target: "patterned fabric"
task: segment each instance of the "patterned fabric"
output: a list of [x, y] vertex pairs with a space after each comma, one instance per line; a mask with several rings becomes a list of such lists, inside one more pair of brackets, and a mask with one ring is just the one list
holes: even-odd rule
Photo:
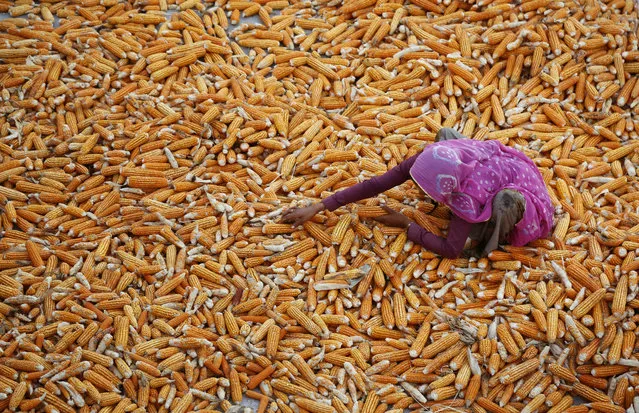
[[524, 245], [533, 240], [547, 236], [552, 227], [553, 210], [551, 201], [541, 175], [534, 163], [521, 152], [505, 146], [497, 141], [478, 141], [462, 139], [444, 141], [427, 146], [415, 161], [410, 170], [410, 174], [415, 181], [431, 198], [448, 206], [454, 214], [471, 223], [487, 222], [492, 216], [493, 199], [501, 189], [512, 189], [522, 194], [526, 204], [524, 215], [511, 232], [508, 241], [515, 246]]

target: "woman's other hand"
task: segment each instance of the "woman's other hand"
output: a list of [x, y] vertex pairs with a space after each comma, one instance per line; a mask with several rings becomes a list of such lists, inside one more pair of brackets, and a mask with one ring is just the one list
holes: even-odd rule
[[299, 226], [312, 218], [318, 213], [325, 209], [324, 204], [320, 202], [306, 207], [300, 208], [294, 207], [287, 210], [283, 213], [282, 218], [282, 222], [290, 224], [295, 227]]
[[380, 216], [374, 219], [384, 225], [392, 227], [403, 228], [408, 228], [411, 222], [411, 220], [407, 217], [401, 213], [394, 210], [386, 206], [381, 206], [387, 213], [386, 215]]

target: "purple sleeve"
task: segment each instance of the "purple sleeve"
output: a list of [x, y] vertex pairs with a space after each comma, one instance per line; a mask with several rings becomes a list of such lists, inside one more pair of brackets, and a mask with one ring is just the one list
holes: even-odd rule
[[462, 252], [473, 225], [456, 216], [454, 216], [450, 221], [447, 238], [439, 237], [429, 232], [414, 222], [409, 225], [408, 230], [408, 239], [423, 246], [423, 247], [447, 258], [457, 258]]
[[321, 201], [330, 212], [344, 205], [377, 195], [403, 183], [410, 178], [409, 172], [419, 153], [409, 158], [387, 172], [381, 175], [359, 183], [336, 193]]

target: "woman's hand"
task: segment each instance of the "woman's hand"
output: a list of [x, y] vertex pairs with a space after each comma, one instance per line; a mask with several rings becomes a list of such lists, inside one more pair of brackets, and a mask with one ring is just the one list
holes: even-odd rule
[[287, 210], [283, 213], [282, 218], [282, 222], [292, 224], [292, 226], [296, 227], [301, 225], [312, 218], [318, 213], [325, 209], [324, 204], [320, 202], [306, 207], [300, 208], [294, 207]]
[[374, 219], [384, 225], [392, 227], [404, 228], [408, 228], [408, 227], [412, 221], [407, 217], [401, 213], [394, 210], [386, 206], [381, 206], [387, 213], [386, 215], [380, 216]]

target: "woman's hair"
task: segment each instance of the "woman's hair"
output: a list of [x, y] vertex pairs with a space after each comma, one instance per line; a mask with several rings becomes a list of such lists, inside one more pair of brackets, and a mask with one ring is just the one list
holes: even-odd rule
[[436, 134], [435, 139], [435, 143], [439, 142], [451, 140], [464, 139], [469, 139], [463, 135], [459, 132], [451, 128], [441, 128]]
[[525, 209], [525, 199], [522, 194], [517, 191], [508, 189], [505, 189], [498, 192], [493, 199], [492, 204], [492, 214], [490, 220], [486, 221], [478, 230], [477, 237], [479, 244], [472, 255], [479, 257], [484, 256], [497, 249], [499, 245], [508, 242], [507, 238], [516, 225], [523, 217]]
[[504, 242], [507, 236], [514, 228], [517, 223], [522, 219], [525, 208], [525, 199], [522, 194], [517, 191], [508, 189], [505, 189], [498, 192], [495, 196], [493, 200], [492, 220], [499, 229], [499, 242]]

